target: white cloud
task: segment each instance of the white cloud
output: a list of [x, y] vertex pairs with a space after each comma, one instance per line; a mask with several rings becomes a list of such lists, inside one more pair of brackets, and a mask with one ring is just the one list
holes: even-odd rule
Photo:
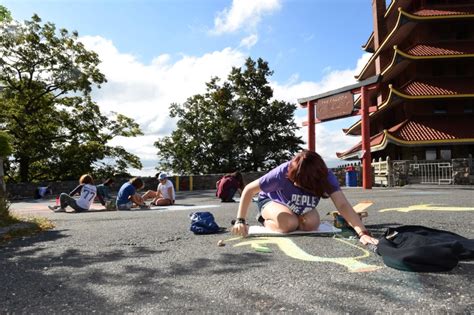
[[244, 47], [248, 49], [249, 49], [255, 45], [258, 41], [258, 36], [257, 34], [253, 34], [249, 36], [242, 39], [240, 43], [239, 47]]
[[[156, 149], [153, 144], [159, 137], [170, 135], [177, 123], [170, 118], [168, 108], [171, 103], [182, 103], [190, 96], [205, 92], [205, 84], [213, 75], [225, 79], [233, 66], [241, 67], [247, 55], [237, 49], [227, 48], [198, 56], [183, 55], [178, 57], [164, 54], [158, 56], [149, 64], [143, 64], [133, 55], [119, 52], [110, 40], [97, 36], [80, 38], [86, 47], [97, 52], [102, 62], [99, 67], [106, 76], [108, 81], [101, 89], [95, 91], [93, 96], [103, 112], [115, 111], [126, 115], [138, 121], [145, 135], [134, 138], [117, 138], [112, 141], [111, 145], [120, 145], [130, 152], [139, 156], [144, 166], [142, 170], [129, 170], [135, 175], [154, 175], [157, 162]], [[319, 94], [355, 82], [354, 76], [365, 63], [369, 56], [364, 55], [358, 62], [357, 69], [339, 70], [325, 73], [323, 79], [318, 82], [308, 81], [300, 81], [297, 74], [292, 75], [285, 83], [271, 82], [275, 98], [295, 103], [298, 98]], [[341, 130], [330, 122], [317, 125], [317, 150], [330, 165], [336, 163], [335, 152], [346, 150], [359, 141], [359, 137], [346, 137]], [[297, 110], [296, 119], [299, 126], [306, 117], [306, 110]], [[307, 128], [301, 128], [299, 134], [307, 143]], [[350, 126], [352, 122], [347, 122], [344, 126]]]
[[357, 61], [357, 65], [355, 69], [337, 70], [331, 70], [331, 68], [326, 68], [322, 71], [325, 74], [319, 82], [309, 81], [296, 82], [297, 74], [293, 74], [286, 84], [281, 85], [276, 82], [272, 82], [272, 86], [274, 90], [274, 95], [275, 99], [284, 100], [292, 103], [296, 103], [298, 98], [308, 97], [333, 90], [348, 85], [353, 84], [357, 82], [354, 76], [358, 74], [363, 67], [370, 58], [371, 54], [366, 53]]
[[[238, 50], [227, 48], [202, 55], [198, 57], [183, 55], [172, 63], [172, 56], [164, 54], [154, 58], [150, 64], [144, 64], [137, 60], [135, 56], [119, 52], [111, 41], [98, 36], [92, 37], [88, 36], [80, 39], [86, 47], [98, 53], [102, 62], [99, 66], [100, 70], [104, 73], [108, 81], [102, 88], [94, 91], [94, 97], [103, 112], [115, 111], [133, 118], [140, 126], [145, 135], [131, 139], [122, 138], [114, 140], [113, 145], [122, 145], [129, 151], [140, 156], [144, 165], [157, 162], [156, 150], [153, 144], [159, 137], [169, 135], [175, 127], [175, 121], [169, 117], [169, 104], [174, 103], [183, 103], [188, 97], [205, 92], [205, 84], [214, 76], [226, 78], [233, 66], [241, 66], [247, 56]], [[142, 171], [132, 170], [134, 174], [146, 175]], [[151, 167], [146, 171], [148, 175], [155, 173]]]
[[232, 5], [230, 9], [225, 9], [217, 14], [217, 16], [214, 21], [214, 28], [211, 32], [212, 34], [221, 35], [219, 34], [234, 32], [242, 28], [246, 28], [252, 30], [257, 26], [264, 14], [268, 14], [278, 10], [281, 8], [281, 0], [233, 0]]

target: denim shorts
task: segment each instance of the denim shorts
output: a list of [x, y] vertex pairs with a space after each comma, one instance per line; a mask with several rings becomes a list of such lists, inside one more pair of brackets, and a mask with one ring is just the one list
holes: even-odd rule
[[258, 212], [256, 217], [257, 221], [261, 223], [263, 226], [264, 219], [261, 215], [262, 212], [266, 205], [267, 206], [272, 201], [270, 197], [266, 196], [265, 197], [259, 196], [257, 203], [257, 210]]
[[121, 204], [117, 204], [117, 210], [131, 210], [133, 203], [131, 202], [127, 202], [129, 203]]

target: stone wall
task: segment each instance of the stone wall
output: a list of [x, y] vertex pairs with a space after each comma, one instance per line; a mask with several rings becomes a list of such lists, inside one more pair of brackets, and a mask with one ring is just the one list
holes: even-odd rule
[[453, 179], [455, 184], [463, 185], [467, 185], [470, 184], [470, 180], [471, 176], [470, 175], [474, 173], [474, 169], [472, 167], [472, 159], [453, 159], [452, 161], [453, 173]]
[[[39, 186], [45, 186], [50, 185], [54, 196], [58, 195], [63, 192], [69, 193], [71, 191], [78, 185], [78, 180], [74, 181], [49, 182], [31, 183], [14, 183], [7, 184], [7, 192], [11, 199], [33, 198], [35, 189]], [[174, 184], [176, 191], [190, 191], [192, 181], [192, 190], [211, 190], [215, 189], [215, 183], [225, 174], [212, 174], [210, 175], [178, 176], [170, 176], [169, 178]], [[159, 181], [154, 177], [142, 177], [145, 184], [143, 191], [150, 190], [156, 190]], [[123, 183], [127, 182], [130, 178], [115, 178], [115, 183], [110, 189], [112, 194], [116, 194]], [[247, 184], [265, 174], [262, 172], [243, 173], [244, 180]], [[96, 184], [98, 184], [102, 181], [97, 181]]]

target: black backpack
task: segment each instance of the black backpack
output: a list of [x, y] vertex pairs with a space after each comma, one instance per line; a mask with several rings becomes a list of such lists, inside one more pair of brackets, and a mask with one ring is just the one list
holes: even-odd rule
[[382, 256], [384, 263], [388, 266], [400, 270], [418, 272], [436, 272], [449, 271], [456, 267], [460, 260], [474, 259], [474, 241], [463, 237], [457, 234], [447, 231], [433, 229], [422, 226], [401, 226], [394, 228], [388, 228], [383, 237], [379, 239], [379, 243], [376, 250], [378, 254]]

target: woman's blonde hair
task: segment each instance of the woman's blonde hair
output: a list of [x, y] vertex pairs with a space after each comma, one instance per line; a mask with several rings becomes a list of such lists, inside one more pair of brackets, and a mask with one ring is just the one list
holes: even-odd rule
[[93, 180], [92, 176], [88, 174], [85, 174], [80, 177], [79, 182], [81, 184], [93, 184]]

